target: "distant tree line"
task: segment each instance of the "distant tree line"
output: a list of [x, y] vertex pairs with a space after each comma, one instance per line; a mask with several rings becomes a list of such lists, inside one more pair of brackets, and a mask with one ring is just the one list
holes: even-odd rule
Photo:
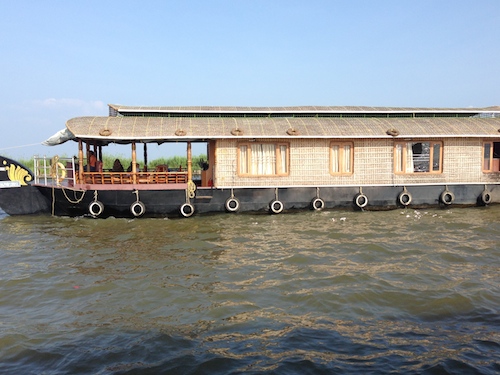
[[[148, 160], [148, 169], [153, 169], [158, 165], [168, 165], [169, 168], [177, 168], [181, 167], [184, 171], [187, 169], [187, 156], [173, 156], [171, 157], [164, 157]], [[133, 158], [120, 155], [103, 155], [103, 169], [112, 169], [115, 159], [119, 159], [125, 169], [131, 164]], [[192, 169], [197, 170], [202, 169], [204, 164], [206, 163], [207, 158], [205, 154], [201, 154], [196, 156], [192, 156]], [[32, 157], [31, 159], [17, 159], [19, 162], [33, 171], [34, 167], [34, 161]], [[142, 170], [144, 162], [142, 159], [137, 159]], [[62, 155], [61, 158], [69, 158], [65, 155]]]

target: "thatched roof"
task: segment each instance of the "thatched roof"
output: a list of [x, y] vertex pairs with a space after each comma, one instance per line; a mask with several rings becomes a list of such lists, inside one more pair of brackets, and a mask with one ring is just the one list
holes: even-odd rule
[[267, 138], [383, 138], [391, 137], [402, 138], [463, 137], [500, 137], [500, 118], [466, 117], [313, 117], [205, 117], [153, 117], [120, 116], [116, 117], [81, 117], [70, 119], [66, 124], [68, 130], [77, 138], [86, 140], [91, 139], [99, 140], [104, 143], [130, 143], [130, 141], [157, 142], [230, 138], [252, 139]]
[[281, 113], [296, 114], [311, 114], [332, 113], [345, 114], [354, 113], [359, 114], [394, 113], [454, 113], [452, 114], [462, 113], [475, 114], [489, 112], [500, 112], [500, 106], [495, 106], [483, 108], [448, 108], [382, 107], [360, 106], [299, 106], [277, 107], [254, 107], [232, 106], [126, 106], [113, 104], [109, 104], [110, 112], [123, 115], [130, 114], [149, 114], [153, 113], [157, 114], [174, 113], [200, 113], [237, 114], [248, 113], [277, 114]]

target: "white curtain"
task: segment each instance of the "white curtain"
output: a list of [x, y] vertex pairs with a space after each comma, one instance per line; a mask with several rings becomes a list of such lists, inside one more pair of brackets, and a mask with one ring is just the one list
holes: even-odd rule
[[341, 172], [339, 170], [339, 145], [332, 145], [331, 149], [332, 165], [332, 173], [337, 173]]
[[406, 146], [406, 173], [410, 173], [414, 172], [413, 153], [413, 148], [412, 150], [413, 143], [409, 142], [408, 142]]
[[344, 145], [344, 151], [343, 156], [344, 168], [343, 172], [351, 172], [351, 146], [349, 145]]
[[331, 173], [352, 173], [352, 164], [351, 160], [352, 152], [352, 148], [350, 144], [335, 144], [331, 146], [331, 162], [332, 168]]
[[242, 145], [241, 147], [240, 145], [240, 162], [239, 169], [241, 174], [247, 174], [249, 173], [248, 168], [248, 148], [246, 145]]
[[396, 172], [403, 172], [403, 145], [398, 143], [395, 148], [396, 168]]
[[280, 145], [279, 147], [280, 151], [281, 169], [279, 172], [282, 173], [288, 173], [287, 156], [287, 146], [285, 145]]
[[276, 167], [276, 150], [274, 144], [251, 144], [251, 174], [258, 175], [269, 175], [276, 174], [275, 165]]

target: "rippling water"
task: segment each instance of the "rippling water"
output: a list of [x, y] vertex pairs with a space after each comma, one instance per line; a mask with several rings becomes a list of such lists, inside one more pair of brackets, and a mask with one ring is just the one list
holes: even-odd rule
[[41, 374], [234, 374], [241, 373], [296, 374], [364, 373], [439, 374], [494, 374], [500, 372], [500, 207], [462, 209], [376, 212], [306, 212], [274, 216], [229, 214], [175, 220], [147, 219], [129, 220], [112, 218], [104, 220], [45, 217], [10, 217], [0, 213], [0, 371], [4, 373]]

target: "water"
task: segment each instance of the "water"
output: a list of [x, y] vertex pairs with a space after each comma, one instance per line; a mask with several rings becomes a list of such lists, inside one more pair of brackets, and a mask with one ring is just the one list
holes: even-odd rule
[[112, 219], [101, 220], [46, 217], [11, 217], [0, 214], [0, 373], [45, 374], [309, 374], [355, 373], [370, 374], [494, 374], [500, 372], [500, 207], [462, 209], [376, 212], [306, 212], [274, 216], [227, 214], [175, 220], [149, 219]]

